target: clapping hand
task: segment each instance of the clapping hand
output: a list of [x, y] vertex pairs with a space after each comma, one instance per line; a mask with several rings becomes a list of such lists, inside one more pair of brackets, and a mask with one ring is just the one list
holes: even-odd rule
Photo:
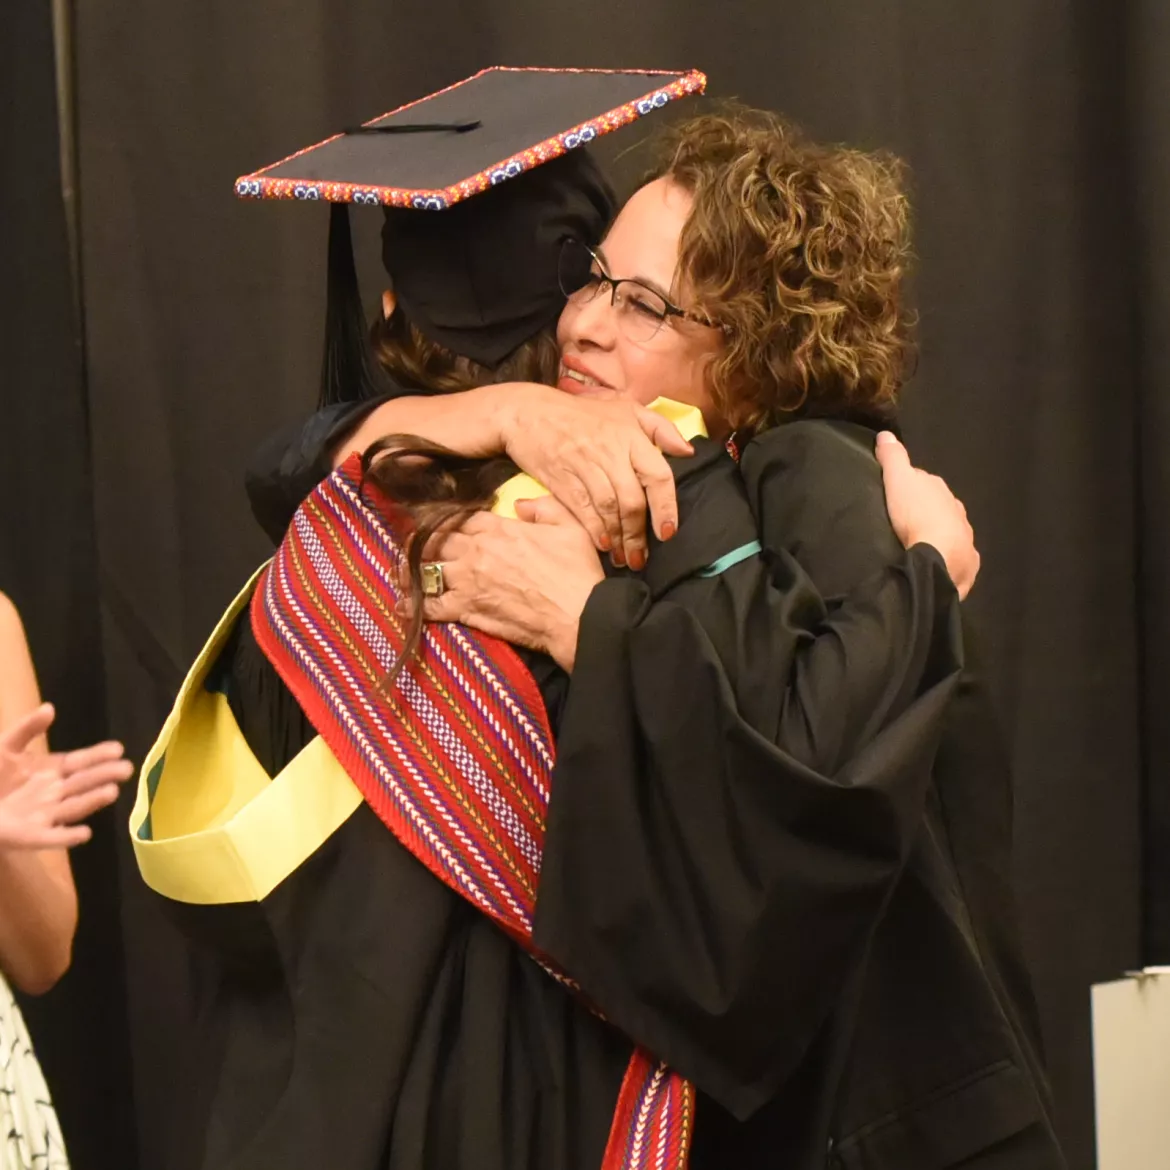
[[67, 753], [44, 754], [33, 750], [31, 744], [46, 733], [54, 718], [53, 706], [44, 704], [0, 733], [0, 848], [21, 849], [67, 848], [84, 843], [92, 836], [90, 828], [79, 823], [116, 800], [119, 784], [132, 776], [133, 768], [119, 742], [105, 742]]

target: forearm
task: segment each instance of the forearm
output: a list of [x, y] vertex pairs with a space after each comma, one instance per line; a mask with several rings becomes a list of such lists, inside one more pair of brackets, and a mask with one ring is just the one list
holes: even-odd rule
[[52, 987], [68, 968], [77, 918], [77, 902], [67, 854], [63, 851], [31, 852], [13, 850], [0, 852], [0, 969], [15, 986], [28, 994], [40, 994]]
[[392, 434], [414, 435], [469, 457], [487, 457], [504, 453], [506, 446], [505, 428], [516, 412], [517, 399], [525, 396], [527, 388], [517, 385], [485, 387], [452, 394], [396, 398], [382, 404], [369, 414], [357, 428], [338, 444], [333, 453], [334, 467], [339, 466], [355, 451], [362, 452], [379, 438]]
[[245, 486], [255, 519], [275, 545], [280, 543], [295, 512], [305, 499], [332, 470], [334, 451], [381, 401], [356, 403], [339, 403], [320, 409], [307, 419], [280, 429], [267, 437], [252, 455], [245, 473]]
[[244, 481], [255, 518], [274, 543], [279, 543], [297, 508], [331, 470], [355, 451], [363, 451], [375, 441], [388, 434], [413, 434], [470, 455], [495, 454], [501, 450], [500, 419], [508, 402], [527, 401], [525, 385], [512, 384], [506, 389], [496, 386], [455, 395], [423, 395], [400, 391], [387, 399], [327, 406], [300, 423], [279, 430], [267, 438], [251, 457]]

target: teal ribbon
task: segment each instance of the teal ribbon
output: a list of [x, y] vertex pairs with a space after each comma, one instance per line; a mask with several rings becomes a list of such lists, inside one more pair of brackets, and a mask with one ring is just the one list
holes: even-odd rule
[[697, 572], [697, 576], [704, 578], [709, 578], [717, 576], [745, 560], [761, 552], [763, 548], [758, 540], [753, 540], [731, 551], [719, 558], [711, 564]]

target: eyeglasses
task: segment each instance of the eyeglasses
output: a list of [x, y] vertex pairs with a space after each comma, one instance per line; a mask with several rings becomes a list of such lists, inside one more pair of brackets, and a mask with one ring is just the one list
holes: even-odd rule
[[560, 250], [558, 276], [561, 289], [569, 302], [575, 305], [584, 305], [593, 301], [606, 285], [610, 288], [611, 307], [616, 311], [619, 327], [629, 341], [642, 344], [652, 340], [667, 319], [673, 317], [684, 319], [709, 327], [716, 327], [710, 320], [674, 305], [659, 292], [636, 279], [611, 277], [594, 251], [582, 242], [570, 238], [565, 240]]

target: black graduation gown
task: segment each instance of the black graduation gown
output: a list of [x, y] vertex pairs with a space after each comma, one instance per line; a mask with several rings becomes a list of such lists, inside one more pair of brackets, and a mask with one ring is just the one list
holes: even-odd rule
[[[581, 644], [564, 718], [534, 938], [604, 1007], [609, 1018], [701, 1087], [693, 1167], [878, 1170], [1054, 1170], [1064, 1164], [1052, 1128], [1031, 990], [1022, 959], [1010, 882], [1011, 780], [984, 686], [966, 661], [957, 611], [907, 577], [907, 595], [937, 631], [915, 652], [902, 651], [894, 611], [881, 615], [890, 639], [821, 640], [822, 662], [787, 673], [783, 627], [743, 619], [738, 641], [720, 636], [692, 579], [659, 601], [653, 580], [672, 550], [654, 550], [646, 580], [610, 580], [593, 591], [582, 622]], [[806, 571], [839, 621], [844, 595], [907, 559], [890, 530], [871, 432], [847, 424], [800, 421], [762, 436], [744, 451], [742, 474], [781, 595]], [[671, 679], [666, 703], [653, 700], [655, 680]], [[737, 701], [718, 702], [729, 683]]]
[[[478, 911], [430, 874], [363, 803], [315, 853], [259, 903], [199, 906], [164, 900], [169, 914], [193, 943], [199, 1039], [165, 1170], [595, 1170], [600, 1165], [613, 1108], [632, 1048], [628, 1041], [571, 997]], [[278, 773], [316, 733], [258, 647], [245, 611], [208, 684], [224, 691], [250, 748], [270, 775]], [[547, 657], [530, 655], [530, 663], [554, 720], [568, 680]]]
[[308, 418], [282, 427], [271, 434], [253, 454], [245, 473], [245, 485], [254, 518], [275, 545], [279, 545], [296, 510], [304, 500], [332, 470], [332, 450], [336, 443], [352, 432], [376, 407], [393, 397], [408, 394], [426, 396], [424, 391], [399, 387], [389, 394], [355, 402], [337, 403], [321, 408]]
[[[746, 1117], [784, 1095], [799, 1052], [784, 1066], [765, 1039], [777, 1019], [775, 1000], [793, 996], [791, 1027], [809, 986], [824, 987], [816, 1006], [827, 1012], [838, 995], [835, 972], [815, 973], [827, 953], [841, 969], [861, 961], [854, 929], [827, 947], [811, 947], [806, 979], [791, 981], [773, 961], [784, 943], [766, 942], [766, 964], [744, 963], [742, 980], [728, 979], [719, 950], [763, 907], [757, 936], [781, 933], [803, 899], [822, 906], [861, 874], [866, 916], [881, 914], [870, 892], [901, 860], [885, 839], [890, 822], [906, 838], [928, 778], [934, 724], [957, 671], [954, 592], [933, 549], [913, 549], [863, 583], [844, 618], [832, 618], [796, 562], [780, 555], [773, 589], [754, 557], [710, 578], [694, 572], [755, 538], [756, 525], [735, 466], [715, 444], [699, 444], [701, 454], [677, 467], [683, 524], [674, 542], [655, 550], [644, 582], [626, 574], [599, 587], [583, 617], [578, 664], [566, 702], [563, 675], [538, 655], [528, 658], [562, 735], [537, 919], [537, 942], [583, 973], [590, 994], [622, 1031], [597, 1019], [404, 850], [364, 806], [261, 903], [211, 907], [170, 905], [202, 948], [204, 1045], [176, 1167], [344, 1167], [348, 1170], [572, 1170], [598, 1166], [633, 1038], [666, 1052], [699, 1087], [695, 1166], [769, 1166], [777, 1164], [774, 1139], [724, 1115], [721, 1100]], [[312, 734], [243, 628], [218, 674], [249, 743], [271, 773]], [[857, 777], [855, 809], [790, 801], [783, 788], [817, 780], [810, 767], [770, 746], [782, 734], [844, 754], [912, 709], [912, 727], [895, 738], [875, 776]], [[770, 823], [778, 816], [820, 826], [830, 837], [814, 890], [795, 853], [788, 867], [792, 891], [775, 886], [775, 859], [802, 842]], [[649, 791], [664, 778], [694, 806], [657, 809], [684, 818], [700, 847], [680, 858], [678, 835], [650, 817], [640, 842], [632, 832]], [[637, 657], [611, 653], [614, 603], [623, 620], [638, 610]], [[633, 726], [654, 728], [664, 759], [627, 739]], [[635, 921], [604, 921], [623, 889]], [[630, 867], [629, 849], [662, 859], [663, 867]], [[729, 800], [751, 813], [730, 837]], [[836, 621], [834, 635], [813, 642], [812, 629]], [[750, 880], [728, 867], [729, 854], [743, 858]], [[612, 987], [596, 972], [609, 969], [629, 985]], [[693, 994], [701, 1010], [673, 1010]]]

